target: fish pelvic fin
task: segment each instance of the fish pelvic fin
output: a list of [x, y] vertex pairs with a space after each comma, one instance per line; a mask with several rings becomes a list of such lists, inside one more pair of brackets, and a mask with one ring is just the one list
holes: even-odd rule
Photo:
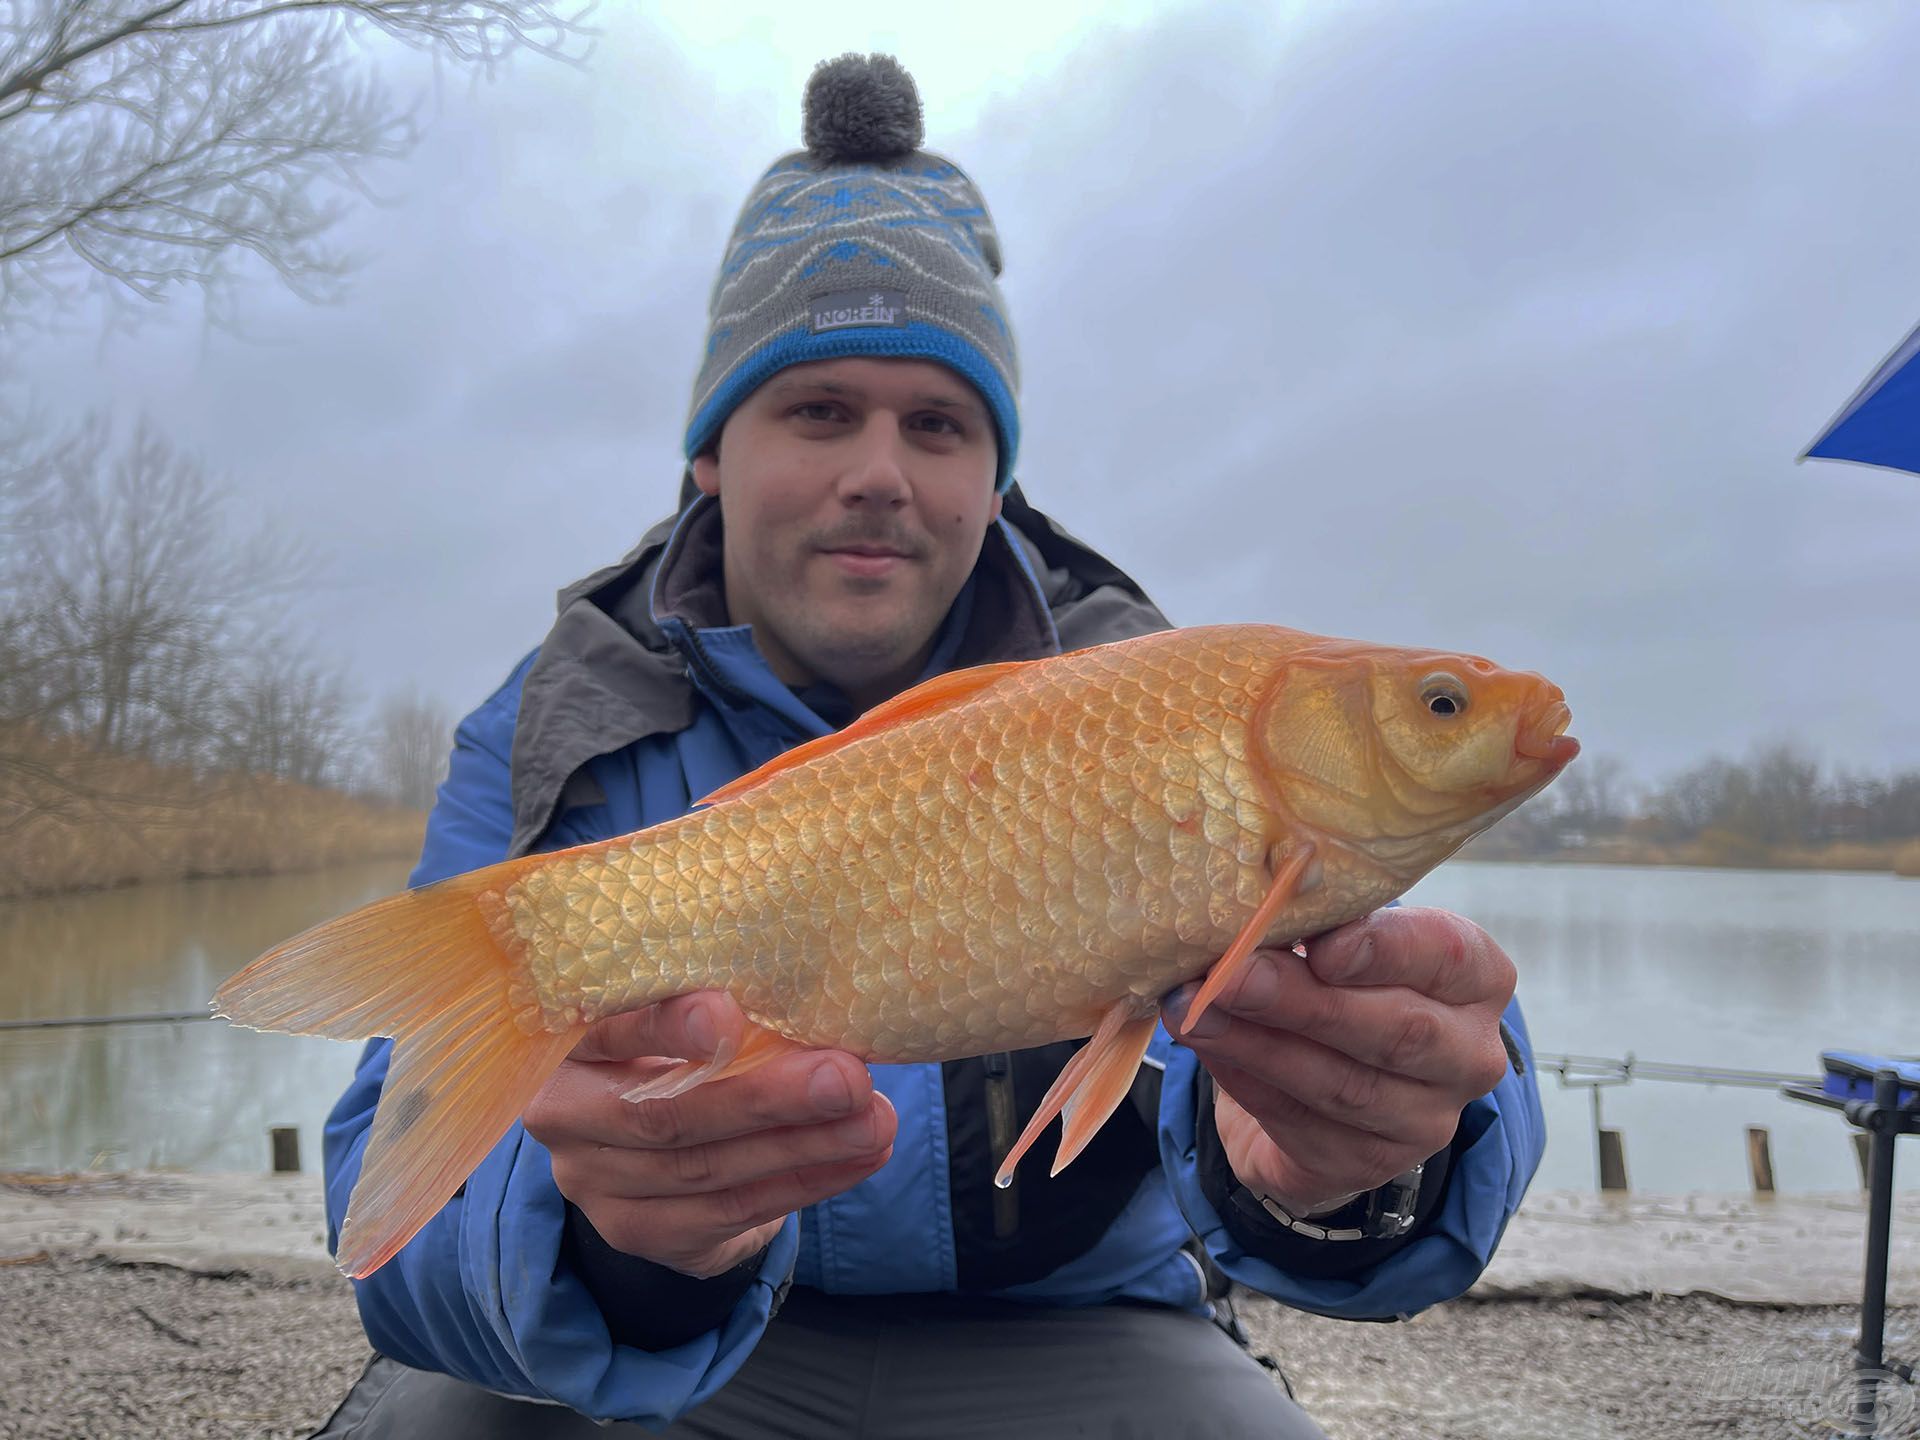
[[1005, 661], [958, 670], [929, 679], [876, 706], [839, 731], [799, 745], [700, 799], [697, 804], [710, 805], [731, 799], [760, 785], [778, 774], [902, 723], [944, 711], [972, 698], [1011, 673], [1035, 661]]
[[1270, 889], [1221, 959], [1215, 963], [1190, 1005], [1180, 1027], [1181, 1036], [1189, 1033], [1196, 1020], [1244, 970], [1252, 955], [1286, 907], [1304, 887], [1303, 882], [1317, 852], [1312, 842], [1303, 842], [1291, 852], [1275, 873]]
[[706, 1083], [748, 1073], [779, 1057], [812, 1048], [769, 1029], [748, 1022], [739, 1049], [715, 1055], [709, 1060], [683, 1060], [623, 1093], [622, 1099], [634, 1102], [675, 1097]]
[[437, 1213], [503, 1135], [587, 1029], [583, 1023], [558, 1033], [517, 1020], [508, 996], [518, 965], [487, 921], [484, 905], [509, 878], [496, 866], [390, 897], [303, 933], [268, 952], [223, 985], [213, 998], [215, 1012], [246, 1028], [349, 1039], [391, 1036], [395, 1045], [339, 1240], [336, 1263], [352, 1279], [368, 1276], [394, 1255]]
[[1088, 1144], [1128, 1093], [1157, 1024], [1157, 1009], [1139, 1013], [1139, 1002], [1129, 997], [1113, 1004], [1104, 1014], [1092, 1038], [1067, 1062], [995, 1175], [995, 1185], [1003, 1189], [1011, 1183], [1018, 1162], [1057, 1114], [1063, 1117], [1062, 1138], [1049, 1174], [1057, 1176]]

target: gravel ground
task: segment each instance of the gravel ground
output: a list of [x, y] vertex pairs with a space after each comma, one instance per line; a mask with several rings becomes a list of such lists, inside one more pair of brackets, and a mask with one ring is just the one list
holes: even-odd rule
[[[1857, 1308], [1738, 1305], [1702, 1295], [1681, 1298], [1614, 1300], [1457, 1300], [1401, 1324], [1350, 1324], [1301, 1314], [1255, 1296], [1239, 1304], [1256, 1349], [1272, 1353], [1292, 1381], [1298, 1399], [1336, 1440], [1645, 1440], [1688, 1437], [1746, 1440], [1837, 1436], [1848, 1418]], [[1917, 1438], [1913, 1388], [1895, 1380], [1883, 1398], [1880, 1440]], [[1920, 1308], [1892, 1311], [1887, 1330], [1891, 1354], [1916, 1359]]]
[[346, 1280], [268, 1279], [248, 1274], [198, 1274], [163, 1265], [50, 1258], [9, 1264], [0, 1271], [0, 1437], [59, 1437], [63, 1440], [104, 1440], [108, 1437], [292, 1437], [307, 1435], [329, 1415], [367, 1360], [367, 1346]]
[[[1335, 1440], [1645, 1440], [1651, 1437], [1833, 1437], [1844, 1418], [1855, 1311], [1841, 1308], [1738, 1305], [1697, 1296], [1662, 1300], [1459, 1300], [1403, 1324], [1350, 1324], [1292, 1312], [1254, 1296], [1240, 1301], [1254, 1343], [1278, 1358], [1301, 1400]], [[305, 1435], [331, 1411], [368, 1354], [345, 1281], [239, 1272], [202, 1274], [169, 1266], [53, 1256], [23, 1256], [0, 1268], [0, 1436], [10, 1437], [287, 1437]], [[1920, 1438], [1910, 1387], [1894, 1383], [1880, 1440]], [[1920, 1309], [1893, 1313], [1888, 1330], [1895, 1354], [1914, 1355]]]

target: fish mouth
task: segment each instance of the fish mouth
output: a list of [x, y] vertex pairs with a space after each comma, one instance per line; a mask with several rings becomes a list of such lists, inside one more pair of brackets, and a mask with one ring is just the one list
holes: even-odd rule
[[1570, 708], [1562, 701], [1554, 700], [1542, 704], [1516, 734], [1514, 748], [1518, 755], [1559, 767], [1571, 761], [1580, 751], [1578, 740], [1564, 733], [1571, 720]]

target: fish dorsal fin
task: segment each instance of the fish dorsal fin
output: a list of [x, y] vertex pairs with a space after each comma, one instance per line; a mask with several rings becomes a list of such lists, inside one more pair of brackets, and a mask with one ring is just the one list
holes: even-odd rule
[[785, 771], [900, 724], [935, 714], [963, 703], [1030, 661], [1006, 661], [953, 671], [929, 679], [876, 706], [838, 732], [801, 744], [706, 796], [696, 804], [711, 805], [737, 797]]

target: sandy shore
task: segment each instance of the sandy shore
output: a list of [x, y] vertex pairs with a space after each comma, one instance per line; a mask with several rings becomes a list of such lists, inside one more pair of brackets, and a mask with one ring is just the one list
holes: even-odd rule
[[[1287, 1311], [1256, 1296], [1238, 1302], [1258, 1348], [1273, 1355], [1310, 1411], [1336, 1440], [1529, 1440], [1664, 1436], [1830, 1436], [1845, 1417], [1865, 1228], [1859, 1197], [1637, 1196], [1625, 1202], [1547, 1191], [1530, 1197], [1489, 1270], [1469, 1296], [1401, 1324], [1355, 1325]], [[324, 1256], [319, 1188], [315, 1177], [137, 1175], [0, 1179], [0, 1437], [303, 1436], [330, 1412], [368, 1355], [348, 1288]], [[1920, 1195], [1902, 1197], [1895, 1217], [1893, 1302], [1920, 1299]], [[1881, 1437], [1920, 1437], [1911, 1386], [1894, 1383]], [[1920, 1310], [1907, 1307], [1889, 1317], [1889, 1349], [1910, 1360], [1920, 1348]]]

